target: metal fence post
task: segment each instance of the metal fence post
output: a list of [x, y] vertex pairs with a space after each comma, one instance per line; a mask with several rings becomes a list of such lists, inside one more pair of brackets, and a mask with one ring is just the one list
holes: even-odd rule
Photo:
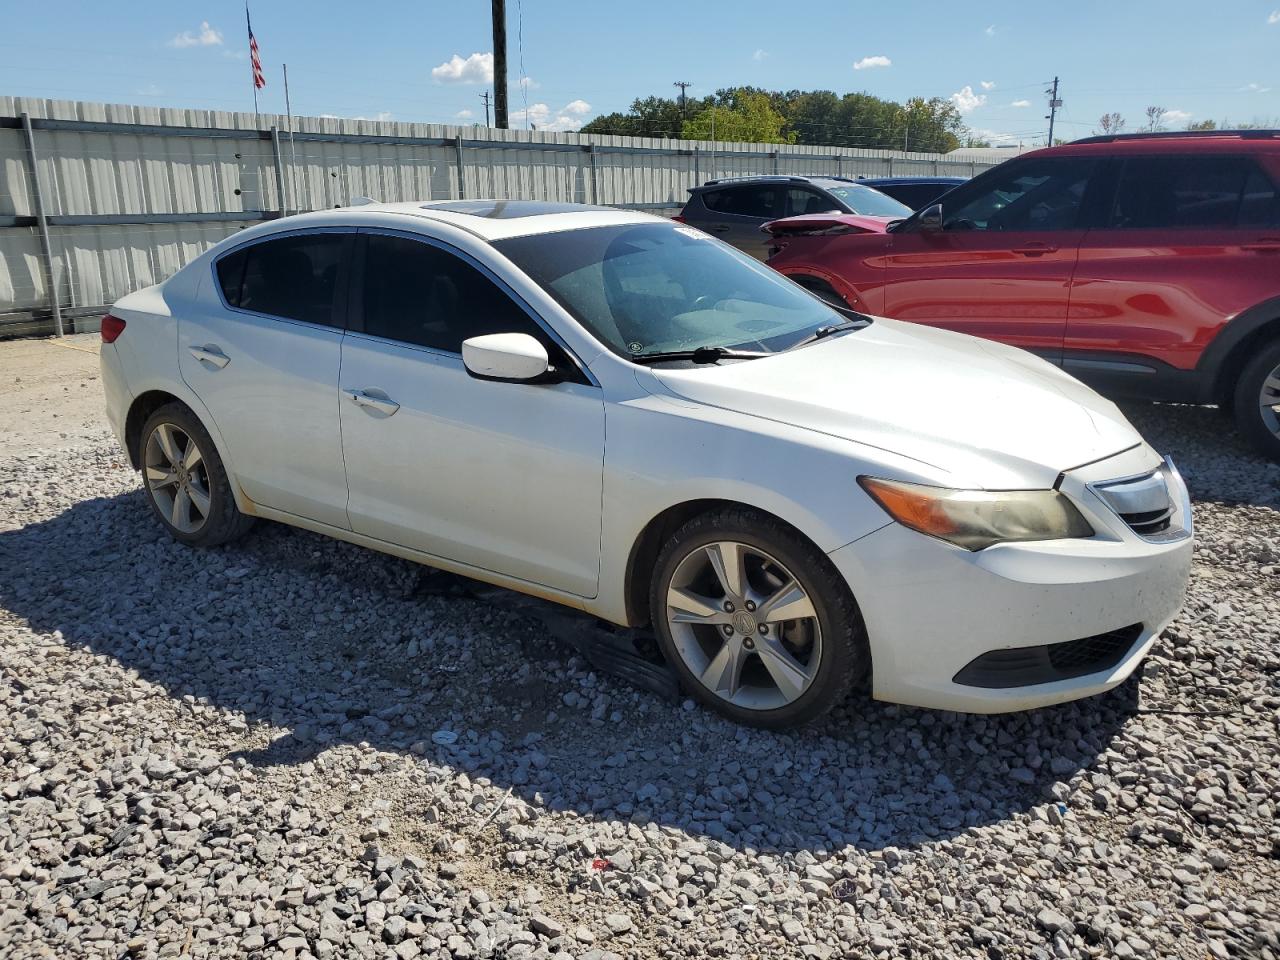
[[893, 177], [894, 161], [894, 157], [890, 156], [888, 159], [888, 171], [887, 176]]
[[31, 178], [31, 189], [41, 243], [44, 270], [46, 283], [56, 336], [64, 337], [64, 330], [59, 293], [54, 281], [52, 244], [39, 181], [39, 174], [33, 129], [29, 114], [23, 111], [21, 118], [26, 142]]
[[287, 216], [285, 185], [285, 180], [278, 127], [273, 125], [270, 129], [277, 186], [279, 213], [281, 217]]
[[693, 164], [694, 186], [699, 186], [701, 181], [700, 170], [700, 146], [695, 144], [693, 151]]
[[842, 159], [841, 155], [836, 154], [834, 157], [836, 169], [836, 176], [840, 177], [842, 173]]
[[456, 164], [458, 184], [458, 199], [465, 199], [465, 176], [464, 153], [463, 139], [460, 134], [455, 137]]
[[939, 161], [936, 157], [933, 161], [933, 175], [935, 176], [939, 175]]
[[591, 202], [598, 205], [600, 201], [599, 197], [597, 173], [596, 149], [594, 144], [588, 144], [585, 148], [589, 156], [590, 172], [591, 194]]
[[774, 150], [772, 153], [773, 168], [772, 173], [777, 176], [779, 172], [779, 151]]

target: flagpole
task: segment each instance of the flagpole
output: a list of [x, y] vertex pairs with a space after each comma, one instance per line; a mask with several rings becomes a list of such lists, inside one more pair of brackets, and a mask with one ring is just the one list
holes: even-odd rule
[[287, 126], [289, 138], [291, 155], [290, 166], [290, 189], [292, 204], [295, 213], [300, 212], [297, 203], [296, 172], [296, 148], [292, 126], [292, 121], [287, 64], [283, 64], [284, 90], [286, 104]]
[[[252, 68], [251, 71], [251, 84], [253, 88], [253, 94], [255, 110], [255, 126], [260, 125], [260, 121], [258, 95], [258, 87]], [[248, 0], [246, 0], [245, 8], [246, 12], [246, 25], [250, 45], [252, 48], [252, 33]]]

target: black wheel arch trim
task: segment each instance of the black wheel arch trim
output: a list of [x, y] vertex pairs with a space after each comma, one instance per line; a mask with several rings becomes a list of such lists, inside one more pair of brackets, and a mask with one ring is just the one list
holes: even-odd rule
[[1229, 383], [1223, 380], [1224, 373], [1229, 375], [1234, 367], [1243, 367], [1248, 357], [1233, 356], [1238, 348], [1271, 324], [1276, 324], [1275, 336], [1280, 337], [1280, 295], [1261, 302], [1239, 313], [1220, 330], [1202, 354], [1195, 369], [1202, 379], [1201, 398], [1203, 402], [1211, 402], [1221, 398], [1222, 390], [1230, 387]]

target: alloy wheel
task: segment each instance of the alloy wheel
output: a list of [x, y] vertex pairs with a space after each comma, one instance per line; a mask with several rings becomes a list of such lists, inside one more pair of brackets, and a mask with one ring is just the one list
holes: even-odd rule
[[188, 534], [197, 532], [208, 521], [211, 505], [209, 477], [202, 453], [194, 439], [175, 424], [159, 423], [149, 436], [146, 444], [144, 469], [147, 488], [158, 510], [177, 531]]
[[785, 706], [801, 698], [815, 681], [822, 658], [822, 633], [815, 606], [801, 582], [775, 558], [757, 548], [738, 541], [724, 540], [696, 547], [677, 564], [667, 588], [665, 614], [675, 649], [690, 672], [712, 693], [734, 705], [752, 710], [770, 710]]
[[1261, 417], [1265, 426], [1273, 436], [1280, 438], [1280, 366], [1276, 366], [1264, 380], [1260, 390], [1258, 399]]

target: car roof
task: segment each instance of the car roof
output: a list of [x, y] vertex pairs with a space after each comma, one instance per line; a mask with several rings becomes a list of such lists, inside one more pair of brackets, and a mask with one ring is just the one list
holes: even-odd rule
[[858, 179], [835, 175], [816, 175], [812, 176], [796, 175], [745, 175], [712, 179], [688, 189], [691, 193], [737, 185], [749, 185], [753, 183], [806, 183], [818, 185], [829, 184], [854, 184], [862, 182]]
[[1113, 156], [1134, 156], [1176, 153], [1280, 153], [1280, 130], [1223, 131], [1191, 131], [1109, 135], [1090, 137], [1064, 144], [1021, 154], [1017, 159], [1051, 155]]
[[550, 201], [490, 199], [470, 200], [417, 201], [388, 203], [367, 203], [344, 209], [360, 213], [362, 221], [370, 214], [419, 217], [461, 228], [486, 241], [594, 227], [651, 222], [671, 223], [671, 221], [645, 213], [609, 207]]

